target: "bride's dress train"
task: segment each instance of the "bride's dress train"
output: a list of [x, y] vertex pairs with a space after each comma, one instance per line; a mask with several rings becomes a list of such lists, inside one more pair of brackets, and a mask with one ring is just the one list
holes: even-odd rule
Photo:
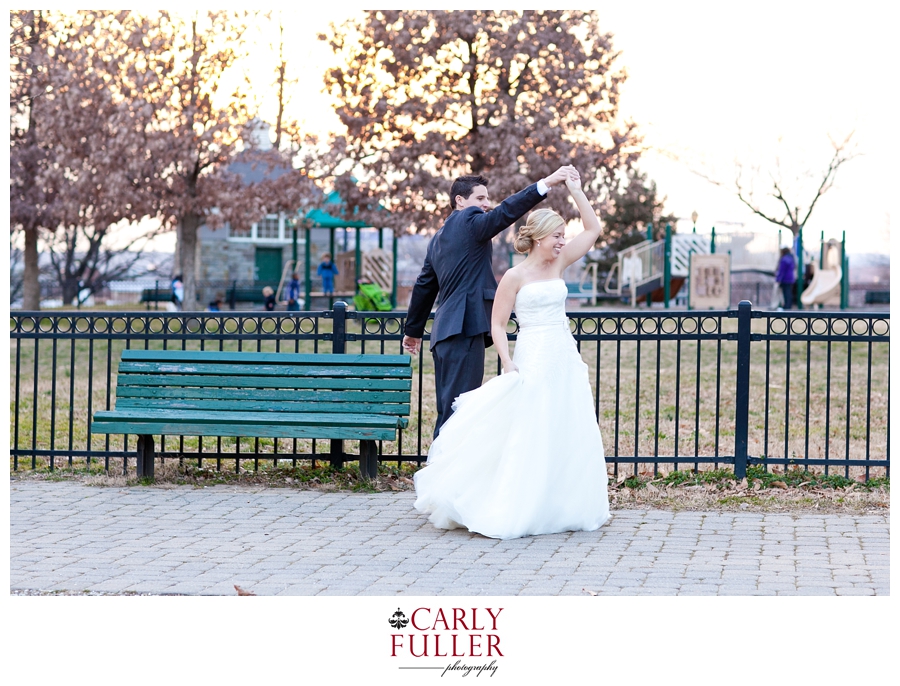
[[479, 388], [457, 397], [452, 417], [443, 425], [429, 452], [427, 465], [415, 474], [416, 506], [436, 527], [448, 529], [462, 527], [492, 538], [507, 539], [536, 534], [598, 529], [609, 517], [606, 468], [601, 436], [594, 412], [587, 367], [577, 349], [564, 311], [567, 289], [562, 279], [527, 283], [517, 294], [515, 310], [520, 329], [512, 358], [520, 371], [493, 378]]

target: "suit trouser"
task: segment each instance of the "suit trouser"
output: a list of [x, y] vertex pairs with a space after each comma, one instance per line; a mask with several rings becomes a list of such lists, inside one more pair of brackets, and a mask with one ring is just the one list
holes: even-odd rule
[[469, 337], [459, 334], [438, 342], [431, 350], [434, 362], [437, 411], [437, 419], [433, 435], [437, 437], [441, 427], [453, 413], [452, 403], [461, 394], [480, 387], [484, 374], [485, 339], [483, 334]]

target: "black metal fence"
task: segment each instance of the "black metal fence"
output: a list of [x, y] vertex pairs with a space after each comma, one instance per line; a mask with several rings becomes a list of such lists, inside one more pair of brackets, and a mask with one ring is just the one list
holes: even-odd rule
[[[684, 311], [570, 312], [573, 334], [589, 370], [607, 460], [617, 473], [732, 467], [740, 477], [749, 465], [793, 465], [864, 478], [889, 474], [889, 313], [774, 312], [754, 311], [747, 301], [734, 311]], [[12, 469], [36, 469], [85, 464], [125, 473], [136, 463], [134, 437], [91, 436], [90, 423], [94, 411], [114, 406], [117, 361], [123, 348], [247, 350], [281, 352], [325, 352], [400, 353], [405, 313], [350, 312], [338, 302], [334, 310], [314, 312], [155, 313], [17, 312], [11, 314], [10, 396]], [[222, 459], [233, 460], [236, 471], [252, 459], [253, 469], [283, 460], [328, 460], [328, 441], [171, 438], [160, 445], [160, 457], [222, 468]], [[422, 462], [427, 456], [435, 414], [431, 354], [420, 352], [413, 383], [414, 398], [409, 427], [397, 440], [379, 445], [381, 461]], [[500, 373], [495, 357], [487, 374]], [[515, 341], [516, 325], [510, 323], [510, 340]]]

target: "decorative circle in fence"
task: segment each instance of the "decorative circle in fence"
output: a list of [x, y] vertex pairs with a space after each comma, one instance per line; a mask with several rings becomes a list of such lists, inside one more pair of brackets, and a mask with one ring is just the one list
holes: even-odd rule
[[682, 319], [680, 325], [681, 333], [688, 334], [694, 334], [698, 331], [699, 322], [696, 317], [687, 317]]
[[852, 321], [852, 329], [854, 334], [859, 335], [865, 335], [869, 334], [870, 327], [868, 320], [856, 319]]
[[784, 334], [787, 330], [788, 326], [787, 320], [783, 318], [774, 318], [769, 320], [769, 333], [776, 335], [780, 335]]
[[603, 333], [610, 335], [615, 334], [618, 330], [619, 327], [618, 320], [611, 318], [605, 318], [601, 320], [600, 327]]
[[634, 318], [626, 318], [621, 320], [620, 327], [620, 332], [624, 334], [635, 334], [638, 330], [638, 320]]
[[660, 328], [662, 333], [669, 334], [675, 334], [678, 330], [678, 320], [671, 318], [668, 318], [660, 320]]
[[719, 317], [702, 317], [700, 324], [701, 331], [706, 334], [712, 334], [718, 332], [719, 328]]
[[842, 336], [847, 334], [849, 330], [849, 322], [845, 319], [832, 319], [831, 322], [831, 333], [834, 335], [838, 335]]
[[809, 320], [802, 318], [798, 318], [796, 319], [792, 319], [790, 323], [790, 330], [792, 334], [799, 335], [803, 335], [807, 334], [809, 327]]
[[815, 335], [825, 335], [829, 328], [827, 319], [817, 319], [811, 320], [810, 324], [810, 328], [811, 332]]

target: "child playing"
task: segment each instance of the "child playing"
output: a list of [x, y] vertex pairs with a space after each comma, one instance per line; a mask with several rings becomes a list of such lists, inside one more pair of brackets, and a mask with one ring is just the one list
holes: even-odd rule
[[300, 285], [298, 273], [294, 272], [292, 275], [287, 287], [286, 293], [288, 301], [286, 310], [290, 311], [300, 311]]
[[331, 254], [326, 252], [322, 256], [322, 260], [317, 269], [317, 273], [322, 279], [323, 294], [327, 296], [332, 296], [334, 292], [334, 276], [339, 273], [336, 265], [332, 262], [332, 258]]
[[276, 306], [276, 301], [273, 289], [269, 286], [265, 286], [262, 291], [264, 298], [264, 307], [265, 311], [274, 311]]

